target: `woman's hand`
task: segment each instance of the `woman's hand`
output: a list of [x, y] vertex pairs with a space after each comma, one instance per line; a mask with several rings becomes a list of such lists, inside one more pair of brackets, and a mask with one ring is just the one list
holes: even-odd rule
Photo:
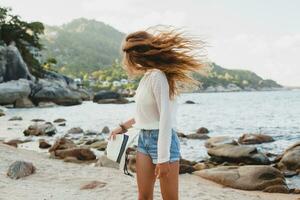
[[113, 130], [111, 132], [108, 139], [109, 140], [113, 139], [114, 140], [115, 139], [117, 134], [122, 134], [122, 128], [120, 127], [118, 127]]
[[169, 162], [164, 162], [166, 163], [161, 163], [157, 164], [155, 170], [155, 175], [157, 179], [158, 177], [158, 179], [168, 175], [168, 174], [170, 170], [170, 166]]

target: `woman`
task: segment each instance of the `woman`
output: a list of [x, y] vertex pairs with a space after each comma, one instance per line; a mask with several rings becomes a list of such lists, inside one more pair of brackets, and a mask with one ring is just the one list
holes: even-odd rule
[[140, 200], [148, 200], [153, 199], [153, 191], [156, 178], [159, 179], [163, 199], [168, 200], [174, 200], [178, 199], [178, 183], [180, 152], [180, 145], [178, 137], [175, 131], [176, 117], [177, 96], [184, 85], [194, 85], [198, 86], [198, 82], [189, 75], [190, 72], [201, 72], [204, 64], [200, 60], [194, 50], [202, 49], [203, 45], [201, 41], [186, 37], [181, 33], [174, 30], [168, 31], [161, 31], [157, 30], [153, 31], [148, 30], [146, 31], [139, 31], [128, 35], [124, 41], [122, 49], [124, 53], [123, 61], [124, 67], [129, 76], [134, 76], [143, 75], [134, 97], [136, 104], [135, 117], [121, 124], [111, 132], [110, 137], [114, 138], [116, 134], [125, 133], [129, 128], [134, 127], [140, 129], [137, 148], [136, 167], [137, 181]]

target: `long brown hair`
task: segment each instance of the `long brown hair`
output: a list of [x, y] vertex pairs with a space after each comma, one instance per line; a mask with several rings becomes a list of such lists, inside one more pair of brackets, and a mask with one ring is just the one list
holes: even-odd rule
[[199, 87], [199, 82], [192, 77], [192, 72], [202, 73], [206, 62], [204, 61], [205, 55], [198, 52], [202, 52], [205, 46], [204, 42], [194, 37], [189, 37], [182, 31], [178, 29], [170, 28], [164, 26], [162, 31], [156, 27], [152, 27], [144, 31], [138, 31], [127, 35], [123, 43], [122, 48], [124, 53], [123, 58], [123, 67], [131, 78], [132, 77], [143, 74], [150, 69], [158, 69], [164, 72], [168, 80], [170, 93], [169, 96], [172, 99], [188, 86], [195, 86]]

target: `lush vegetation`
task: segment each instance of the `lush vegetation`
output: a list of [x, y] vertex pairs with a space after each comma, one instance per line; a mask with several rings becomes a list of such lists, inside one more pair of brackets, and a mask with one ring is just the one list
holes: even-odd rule
[[[83, 85], [87, 87], [91, 88], [95, 91], [106, 89], [107, 90], [117, 91], [119, 89], [131, 90], [135, 90], [141, 77], [137, 77], [136, 79], [128, 80], [128, 77], [125, 72], [118, 60], [115, 60], [113, 64], [109, 67], [105, 67], [104, 69], [98, 70], [91, 73], [84, 72], [80, 72], [79, 76], [77, 76], [83, 80]], [[114, 82], [121, 82], [121, 80], [126, 80], [126, 83], [118, 86], [114, 85]]]
[[42, 42], [46, 48], [42, 52], [45, 61], [47, 58], [55, 58], [57, 62], [56, 64], [58, 72], [59, 71], [66, 74], [80, 74], [81, 72], [90, 73], [111, 65], [115, 59], [120, 59], [120, 45], [123, 38], [124, 34], [118, 31], [110, 26], [98, 21], [79, 18], [61, 26], [45, 26], [45, 34], [42, 38]]
[[24, 60], [27, 64], [29, 66], [29, 70], [36, 76], [42, 76], [43, 67], [40, 63], [34, 56], [32, 53], [33, 49], [38, 51], [42, 49], [42, 46], [40, 42], [40, 35], [43, 34], [44, 28], [43, 24], [40, 22], [31, 22], [29, 23], [22, 20], [20, 18], [18, 15], [13, 15], [10, 8], [0, 7], [0, 43], [8, 45], [15, 43], [21, 54]]
[[211, 63], [211, 68], [207, 76], [204, 76], [200, 74], [195, 74], [196, 79], [200, 80], [202, 83], [202, 87], [205, 89], [210, 86], [221, 86], [225, 87], [229, 85], [230, 84], [234, 84], [243, 89], [247, 88], [260, 89], [258, 88], [269, 87], [282, 87], [274, 81], [272, 80], [265, 80], [253, 72], [246, 70], [234, 70], [222, 68], [222, 67], [214, 63]]

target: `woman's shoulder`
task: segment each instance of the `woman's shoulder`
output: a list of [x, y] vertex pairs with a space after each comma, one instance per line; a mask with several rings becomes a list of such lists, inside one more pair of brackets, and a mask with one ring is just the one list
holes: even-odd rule
[[150, 76], [154, 79], [166, 79], [166, 74], [164, 72], [159, 69], [152, 69], [150, 73]]

